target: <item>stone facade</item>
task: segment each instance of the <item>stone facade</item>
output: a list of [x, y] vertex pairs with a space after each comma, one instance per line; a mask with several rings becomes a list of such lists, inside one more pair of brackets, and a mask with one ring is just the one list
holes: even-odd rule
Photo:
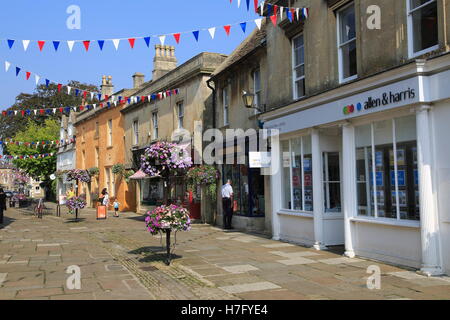
[[[65, 145], [59, 148], [57, 154], [57, 171], [63, 171], [75, 169], [76, 163], [76, 144], [71, 144]], [[75, 133], [75, 129], [74, 124], [76, 117], [74, 112], [70, 112], [69, 116], [63, 115], [61, 119], [60, 139], [65, 141], [74, 137]], [[57, 185], [57, 199], [61, 204], [65, 203], [64, 201], [66, 193], [74, 183], [66, 181], [66, 177], [67, 176], [63, 175], [58, 178]]]

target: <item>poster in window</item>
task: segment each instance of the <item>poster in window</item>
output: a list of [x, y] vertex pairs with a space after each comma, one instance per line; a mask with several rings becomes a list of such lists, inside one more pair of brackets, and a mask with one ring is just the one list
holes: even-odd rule
[[[407, 206], [407, 195], [405, 191], [400, 191], [398, 192], [399, 196], [399, 204], [402, 208], [403, 207]], [[397, 204], [396, 193], [394, 190], [392, 193], [392, 201], [394, 206], [398, 205]]]
[[[406, 173], [405, 170], [399, 170], [397, 173], [398, 182], [398, 186], [401, 187], [407, 186], [406, 185], [406, 181], [405, 177]], [[391, 184], [394, 188], [395, 184], [395, 171], [391, 171]]]
[[[398, 149], [397, 152], [397, 166], [405, 166], [406, 164], [406, 154], [405, 149]], [[394, 166], [394, 157], [393, 150], [391, 150], [390, 153], [390, 165], [393, 166]]]
[[375, 163], [377, 168], [383, 167], [383, 152], [381, 151], [377, 151], [375, 155]]
[[377, 204], [379, 205], [383, 205], [385, 204], [385, 200], [384, 193], [385, 192], [379, 191], [376, 192], [377, 196]]
[[294, 172], [298, 170], [294, 170], [292, 179], [293, 181], [293, 186], [296, 187], [300, 187], [301, 185], [301, 183], [299, 174], [300, 173]]
[[284, 152], [283, 155], [283, 167], [286, 168], [290, 168], [291, 166], [291, 158], [289, 153], [288, 152]]
[[309, 158], [304, 158], [304, 171], [307, 172], [311, 171], [312, 170], [311, 159]]
[[312, 175], [310, 174], [305, 174], [304, 177], [305, 182], [304, 180], [304, 182], [305, 186], [309, 187], [312, 186]]
[[[384, 185], [384, 180], [383, 176], [384, 172], [380, 171], [376, 172], [376, 179], [377, 187], [383, 187]], [[373, 186], [373, 174], [369, 174], [370, 182], [371, 186]]]

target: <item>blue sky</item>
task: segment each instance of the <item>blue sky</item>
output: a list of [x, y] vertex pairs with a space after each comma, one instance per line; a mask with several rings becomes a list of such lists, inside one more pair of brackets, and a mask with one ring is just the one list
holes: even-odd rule
[[[230, 36], [227, 37], [221, 25], [233, 24], [258, 18], [253, 9], [253, 1], [251, 1], [250, 11], [246, 11], [245, 0], [242, 0], [241, 7], [237, 8], [237, 0], [230, 5], [229, 0], [175, 0], [171, 1], [153, 0], [38, 0], [16, 0], [3, 2], [0, 14], [0, 39], [17, 39], [11, 51], [5, 41], [0, 41], [0, 109], [4, 110], [14, 103], [15, 97], [22, 92], [32, 93], [35, 88], [34, 75], [27, 82], [23, 73], [16, 79], [14, 67], [19, 66], [22, 70], [37, 73], [42, 77], [64, 84], [69, 80], [73, 80], [100, 85], [102, 75], [111, 75], [116, 90], [132, 87], [132, 74], [142, 71], [150, 81], [154, 54], [154, 45], [159, 43], [158, 38], [152, 38], [150, 49], [146, 47], [144, 40], [136, 40], [135, 48], [131, 50], [127, 41], [122, 41], [117, 52], [111, 42], [106, 42], [103, 51], [99, 50], [97, 43], [92, 42], [89, 52], [86, 52], [82, 44], [77, 42], [71, 54], [65, 42], [61, 42], [58, 52], [54, 50], [52, 43], [47, 42], [41, 53], [36, 42], [31, 42], [27, 51], [24, 52], [21, 40], [90, 40], [122, 38], [174, 33], [218, 26], [214, 41], [206, 30], [201, 32], [198, 44], [192, 34], [182, 35], [178, 46], [171, 35], [167, 37], [166, 44], [175, 45], [179, 64], [204, 51], [229, 54], [255, 27], [254, 23], [248, 24], [246, 35], [238, 26], [232, 27]], [[70, 5], [78, 5], [81, 10], [81, 30], [69, 30], [65, 24], [69, 16], [66, 11]], [[4, 72], [4, 60], [11, 62], [12, 66], [8, 73]]]

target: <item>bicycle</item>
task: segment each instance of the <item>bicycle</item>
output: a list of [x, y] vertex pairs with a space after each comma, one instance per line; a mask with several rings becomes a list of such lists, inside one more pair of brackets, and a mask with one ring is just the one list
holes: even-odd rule
[[33, 210], [34, 214], [38, 219], [42, 219], [43, 215], [44, 204], [42, 199], [40, 199], [38, 203], [34, 208]]

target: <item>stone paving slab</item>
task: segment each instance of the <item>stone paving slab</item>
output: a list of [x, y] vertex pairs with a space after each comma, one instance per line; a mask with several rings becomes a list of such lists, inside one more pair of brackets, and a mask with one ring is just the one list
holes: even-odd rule
[[[146, 234], [142, 216], [126, 212], [117, 219], [95, 220], [95, 210], [81, 210], [81, 222], [73, 223], [73, 217], [63, 213], [62, 217], [46, 216], [41, 220], [26, 216], [17, 210], [7, 210], [8, 217], [14, 218], [13, 222], [0, 230], [0, 299], [77, 300], [107, 299], [114, 300], [133, 299], [184, 300], [234, 299], [273, 300], [337, 300], [348, 299], [365, 300], [450, 299], [450, 277], [426, 278], [408, 269], [362, 259], [349, 259], [328, 251], [318, 251], [288, 243], [273, 241], [263, 235], [228, 232], [205, 225], [195, 225], [190, 233], [178, 233], [174, 259], [171, 267], [165, 266], [161, 237]], [[366, 285], [367, 276], [366, 267], [377, 264], [382, 270], [382, 290], [369, 290]], [[69, 265], [78, 265], [81, 270], [81, 290], [70, 290], [65, 282], [69, 276], [66, 272]]]

